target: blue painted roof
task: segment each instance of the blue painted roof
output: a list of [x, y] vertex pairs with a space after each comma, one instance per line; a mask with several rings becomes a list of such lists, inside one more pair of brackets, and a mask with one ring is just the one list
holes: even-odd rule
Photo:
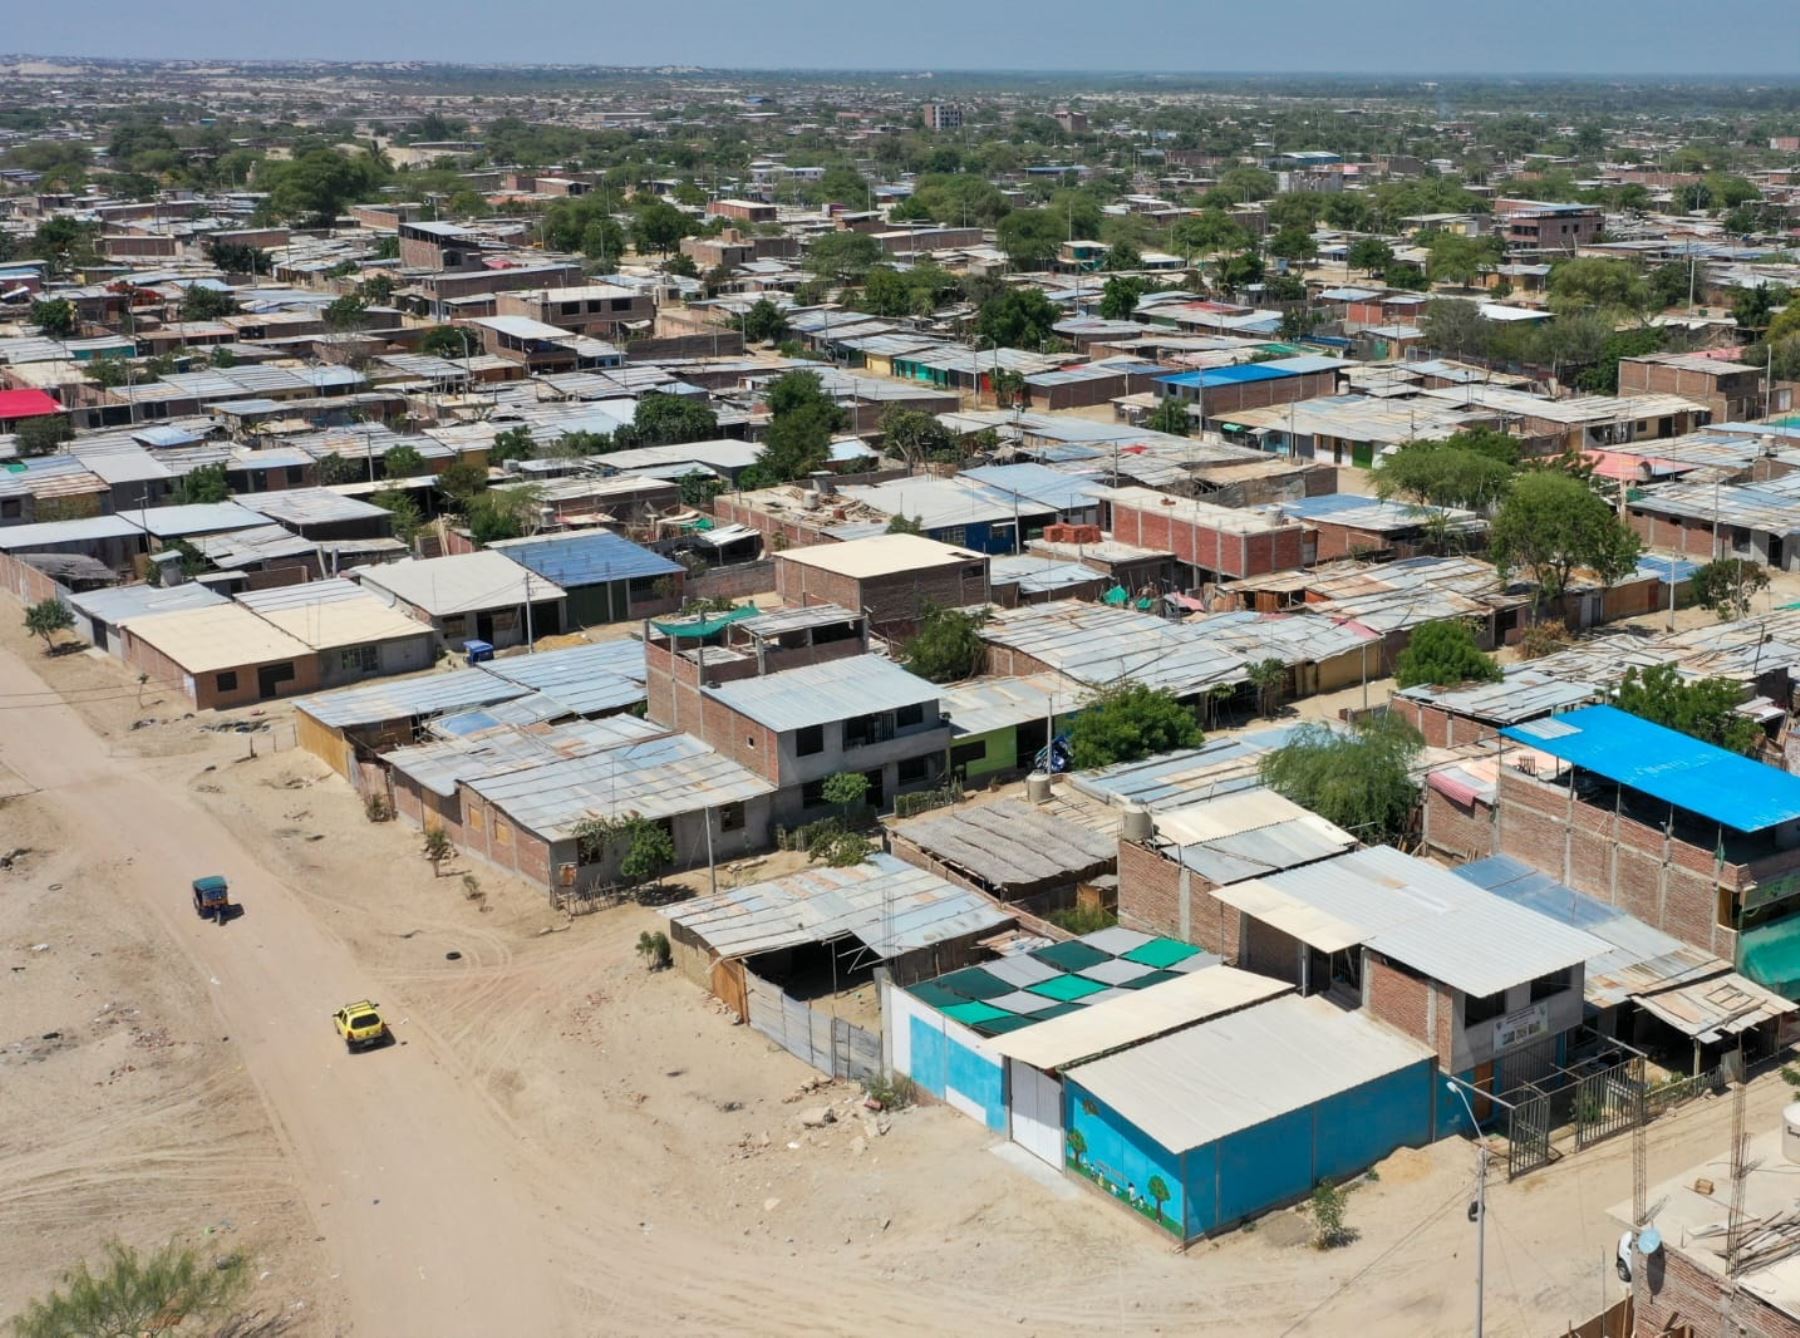
[[679, 564], [608, 531], [597, 531], [499, 542], [489, 547], [567, 590], [615, 581], [660, 576], [685, 570]]
[[1757, 832], [1800, 817], [1800, 777], [1700, 741], [1607, 705], [1585, 708], [1503, 729], [1503, 736], [1741, 832]]
[[1176, 374], [1159, 378], [1160, 383], [1171, 385], [1210, 387], [1278, 379], [1297, 374], [1272, 367], [1266, 363], [1248, 363]]

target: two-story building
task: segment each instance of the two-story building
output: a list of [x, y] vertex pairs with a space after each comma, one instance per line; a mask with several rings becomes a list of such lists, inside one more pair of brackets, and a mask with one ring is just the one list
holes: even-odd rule
[[494, 300], [498, 317], [517, 316], [580, 334], [612, 338], [625, 327], [654, 321], [656, 312], [653, 294], [602, 283], [560, 288], [541, 288], [499, 293]]

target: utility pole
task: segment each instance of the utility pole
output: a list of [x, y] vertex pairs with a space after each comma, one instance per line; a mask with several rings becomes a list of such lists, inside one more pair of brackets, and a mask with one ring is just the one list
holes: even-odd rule
[[1474, 1338], [1483, 1338], [1485, 1274], [1485, 1191], [1488, 1157], [1488, 1149], [1467, 1097], [1460, 1084], [1447, 1080], [1445, 1086], [1460, 1099], [1468, 1116], [1476, 1145], [1476, 1199], [1470, 1211], [1477, 1230], [1475, 1321], [1473, 1330]]

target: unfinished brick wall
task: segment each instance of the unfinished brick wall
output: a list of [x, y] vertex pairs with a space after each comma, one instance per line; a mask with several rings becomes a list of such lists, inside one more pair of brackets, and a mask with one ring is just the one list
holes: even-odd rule
[[[1636, 1259], [1632, 1286], [1635, 1318], [1633, 1334], [1644, 1336], [1680, 1333], [1695, 1338], [1797, 1338], [1800, 1334], [1800, 1322], [1777, 1310], [1751, 1292], [1731, 1286], [1725, 1279], [1695, 1264], [1674, 1248], [1665, 1247], [1659, 1260]], [[1727, 1207], [1721, 1202], [1721, 1219]]]
[[1423, 792], [1423, 836], [1432, 850], [1459, 863], [1485, 858], [1494, 853], [1493, 807], [1476, 801], [1466, 805], [1428, 785]]
[[1402, 718], [1419, 732], [1428, 746], [1446, 748], [1468, 743], [1480, 742], [1497, 737], [1497, 732], [1493, 727], [1465, 716], [1457, 715], [1427, 701], [1396, 695], [1389, 702], [1389, 711]]
[[[1680, 555], [1706, 562], [1712, 560], [1715, 552], [1715, 538], [1711, 521], [1698, 519], [1677, 519], [1635, 509], [1628, 511], [1628, 521], [1632, 530], [1642, 540], [1646, 547], [1674, 551]], [[1728, 549], [1730, 541], [1729, 529], [1723, 529], [1717, 542]]]
[[[1176, 938], [1196, 945], [1236, 963], [1243, 949], [1239, 931], [1242, 913], [1211, 895], [1214, 884], [1155, 850], [1133, 842], [1120, 841], [1118, 863], [1120, 924], [1139, 931]], [[1184, 925], [1183, 900], [1188, 904]]]
[[1121, 542], [1174, 554], [1179, 561], [1226, 577], [1238, 578], [1303, 566], [1304, 528], [1298, 524], [1247, 533], [1217, 529], [1204, 518], [1193, 518], [1178, 505], [1156, 511], [1117, 503], [1112, 509], [1114, 537]]
[[1436, 1049], [1440, 1066], [1447, 1068], [1451, 1062], [1451, 1043], [1454, 999], [1443, 987], [1373, 952], [1364, 952], [1364, 986], [1367, 1010], [1372, 1016]]

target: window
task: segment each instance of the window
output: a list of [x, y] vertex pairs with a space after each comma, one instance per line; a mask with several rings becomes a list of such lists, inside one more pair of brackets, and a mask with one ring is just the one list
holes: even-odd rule
[[843, 746], [848, 749], [868, 746], [886, 741], [894, 737], [894, 716], [884, 713], [854, 717], [844, 723]]
[[799, 729], [796, 733], [796, 755], [801, 756], [817, 755], [824, 750], [824, 729], [820, 724]]
[[1503, 991], [1486, 997], [1465, 996], [1463, 1000], [1464, 1028], [1468, 1029], [1504, 1015], [1506, 996]]
[[746, 824], [746, 813], [745, 806], [741, 801], [720, 806], [719, 812], [720, 832], [729, 832], [742, 830]]
[[377, 669], [379, 664], [377, 647], [371, 645], [346, 648], [340, 652], [340, 668], [346, 672], [374, 673]]
[[571, 302], [564, 302], [559, 305], [560, 314], [569, 315], [579, 314], [581, 308], [581, 304], [578, 300]]
[[958, 526], [946, 529], [938, 532], [933, 536], [941, 542], [952, 545], [963, 545], [966, 540], [966, 528]]
[[986, 741], [982, 740], [957, 746], [951, 750], [950, 758], [952, 767], [958, 769], [986, 760]]
[[746, 735], [746, 747], [753, 749], [757, 746], [756, 736], [752, 733]]
[[22, 499], [16, 498], [10, 498], [0, 501], [0, 517], [11, 518], [16, 518], [22, 515]]
[[924, 704], [911, 704], [898, 709], [895, 715], [895, 723], [897, 728], [906, 728], [921, 725], [924, 721]]
[[628, 588], [629, 599], [633, 602], [660, 597], [657, 588], [663, 577], [641, 577], [630, 580]]
[[238, 687], [238, 674], [234, 671], [226, 671], [215, 674], [215, 687], [217, 691], [222, 693], [235, 691]]
[[286, 468], [285, 475], [285, 481], [290, 486], [301, 486], [304, 482], [304, 466], [291, 466]]
[[897, 766], [897, 783], [901, 785], [912, 784], [927, 780], [930, 776], [930, 765], [928, 756], [901, 760]]
[[963, 577], [968, 580], [979, 581], [983, 579], [984, 571], [983, 567], [979, 564], [975, 564], [964, 568], [963, 573]]
[[824, 804], [824, 780], [820, 779], [804, 783], [801, 788], [801, 804], [804, 809], [816, 808]]
[[1536, 1003], [1568, 991], [1572, 985], [1572, 967], [1535, 978], [1530, 985], [1530, 1001]]

